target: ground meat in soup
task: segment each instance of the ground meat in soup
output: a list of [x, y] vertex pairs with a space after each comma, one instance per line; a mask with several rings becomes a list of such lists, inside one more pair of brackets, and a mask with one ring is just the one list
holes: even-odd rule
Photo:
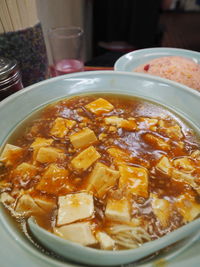
[[161, 106], [142, 99], [115, 95], [89, 95], [66, 99], [52, 104], [46, 107], [32, 118], [27, 119], [26, 126], [18, 129], [10, 138], [4, 147], [0, 157], [0, 183], [1, 201], [10, 212], [14, 218], [23, 218], [25, 222], [30, 216], [34, 216], [38, 224], [47, 230], [65, 239], [86, 246], [107, 250], [117, 250], [135, 248], [146, 242], [156, 239], [170, 232], [195, 219], [200, 213], [199, 195], [200, 191], [200, 151], [199, 138], [195, 133], [184, 121]]

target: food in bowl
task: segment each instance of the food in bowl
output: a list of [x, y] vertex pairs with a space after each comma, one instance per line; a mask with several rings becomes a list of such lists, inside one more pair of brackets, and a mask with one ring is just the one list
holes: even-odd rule
[[157, 76], [178, 82], [196, 90], [200, 90], [200, 64], [197, 63], [190, 59], [178, 56], [165, 56], [167, 57], [162, 57], [156, 58], [144, 64], [139, 66], [132, 71], [137, 72], [139, 72]]
[[135, 248], [148, 241], [156, 239], [170, 232], [195, 219], [200, 214], [200, 141], [198, 136], [184, 121], [161, 106], [140, 98], [117, 95], [86, 95], [62, 100], [46, 107], [23, 123], [12, 135], [4, 147], [0, 157], [0, 179], [1, 201], [19, 223], [26, 225], [27, 218], [34, 216], [38, 224], [47, 230], [67, 240], [97, 249], [110, 250], [121, 250]]

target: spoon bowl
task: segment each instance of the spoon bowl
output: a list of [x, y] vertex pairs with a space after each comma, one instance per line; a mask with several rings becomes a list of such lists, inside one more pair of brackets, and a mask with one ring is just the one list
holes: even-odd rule
[[33, 217], [28, 218], [28, 225], [31, 232], [34, 236], [42, 245], [61, 256], [67, 259], [94, 266], [110, 266], [124, 264], [132, 262], [139, 260], [156, 252], [181, 240], [189, 236], [193, 233], [197, 232], [200, 228], [200, 218], [197, 219], [162, 237], [152, 241], [146, 243], [137, 248], [133, 249], [117, 251], [110, 251], [100, 250], [93, 248], [86, 247], [66, 240], [53, 234], [42, 228], [38, 225]]

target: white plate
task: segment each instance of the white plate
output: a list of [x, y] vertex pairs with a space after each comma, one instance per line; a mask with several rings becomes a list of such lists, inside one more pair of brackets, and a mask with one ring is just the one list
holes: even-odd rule
[[122, 71], [131, 72], [137, 67], [149, 61], [159, 57], [170, 56], [180, 56], [191, 59], [195, 62], [200, 64], [200, 53], [194, 51], [176, 48], [165, 48], [161, 47], [163, 48], [154, 48], [140, 49], [126, 54], [121, 57], [116, 61], [114, 66], [114, 70], [118, 71]]

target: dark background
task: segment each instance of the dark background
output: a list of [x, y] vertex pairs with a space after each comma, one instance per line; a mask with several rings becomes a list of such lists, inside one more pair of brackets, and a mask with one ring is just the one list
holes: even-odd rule
[[[192, 50], [200, 52], [200, 11], [186, 11], [179, 1], [177, 3], [173, 10], [169, 10], [163, 9], [162, 0], [94, 0], [93, 3], [93, 59], [85, 63], [88, 66], [99, 66], [112, 67], [117, 59], [125, 53], [138, 49], [154, 47], [174, 47]], [[116, 46], [119, 42], [120, 46]]]

